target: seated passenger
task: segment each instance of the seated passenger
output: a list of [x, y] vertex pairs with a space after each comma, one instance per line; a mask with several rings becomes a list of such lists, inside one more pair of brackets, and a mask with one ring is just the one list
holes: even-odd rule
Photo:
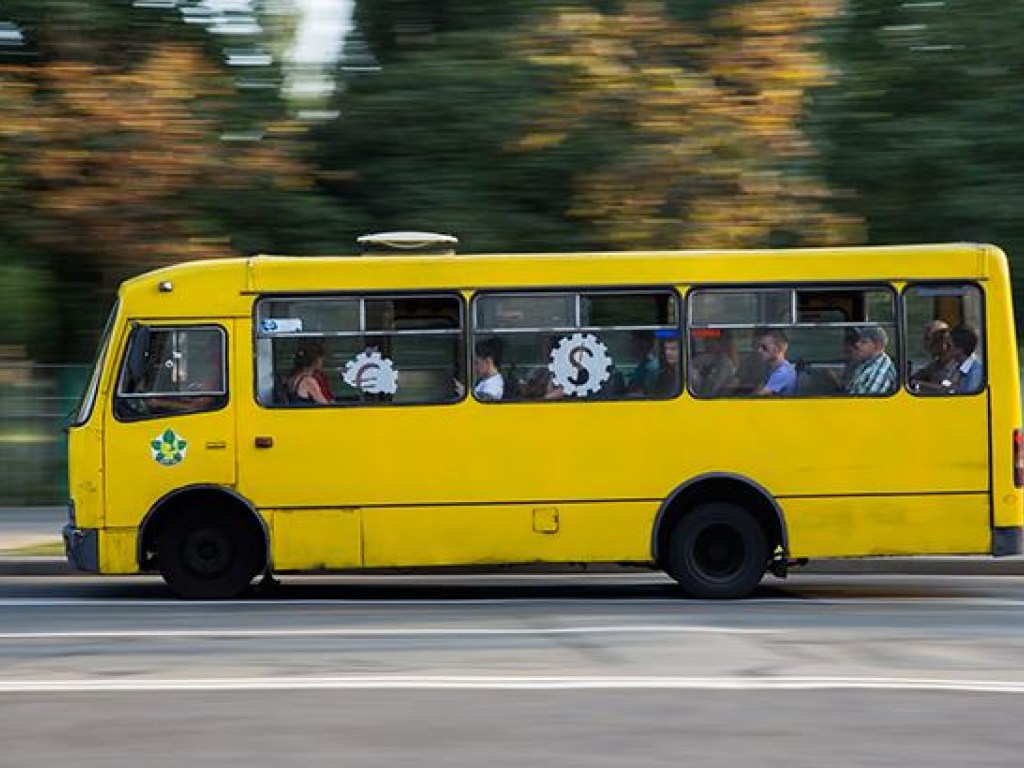
[[757, 350], [760, 357], [768, 367], [768, 374], [763, 384], [753, 394], [760, 395], [791, 396], [797, 394], [797, 384], [798, 378], [795, 366], [786, 359], [788, 347], [788, 339], [782, 330], [774, 329], [761, 330], [756, 337]]
[[564, 390], [554, 382], [554, 377], [549, 368], [553, 352], [560, 340], [560, 336], [548, 336], [544, 341], [541, 351], [541, 363], [529, 373], [523, 385], [523, 397], [534, 400], [547, 399], [560, 399], [564, 397]]
[[475, 368], [478, 379], [473, 391], [475, 397], [482, 401], [499, 401], [503, 399], [505, 391], [504, 379], [500, 370], [503, 343], [499, 338], [494, 337], [478, 342], [475, 348]]
[[[729, 329], [722, 329], [712, 332], [719, 334], [709, 340], [704, 352], [694, 358], [690, 364], [691, 378], [691, 386], [695, 394], [707, 397], [719, 396], [735, 392], [739, 385], [740, 366], [733, 335]], [[761, 360], [756, 358], [757, 372], [751, 376], [755, 380], [746, 389], [750, 391], [764, 379]]]
[[660, 368], [658, 360], [654, 352], [655, 342], [655, 337], [653, 332], [645, 330], [631, 331], [630, 337], [632, 353], [637, 359], [636, 365], [627, 381], [627, 392], [635, 394], [643, 394], [651, 392], [656, 385]]
[[302, 404], [328, 404], [332, 402], [324, 391], [321, 381], [327, 382], [323, 370], [325, 355], [323, 343], [317, 340], [303, 340], [296, 351], [291, 371], [286, 382], [286, 390], [290, 402]]
[[858, 326], [856, 339], [852, 348], [852, 355], [857, 364], [846, 387], [846, 393], [856, 395], [881, 395], [890, 394], [895, 391], [899, 378], [895, 365], [885, 351], [888, 341], [887, 335], [884, 329], [878, 326]]
[[957, 365], [953, 381], [954, 391], [959, 394], [969, 394], [981, 391], [984, 378], [982, 363], [975, 353], [979, 338], [977, 332], [969, 326], [959, 326], [951, 331], [953, 355]]
[[854, 328], [848, 328], [844, 331], [843, 350], [843, 370], [837, 374], [834, 370], [828, 369], [826, 373], [828, 379], [835, 392], [847, 392], [847, 387], [860, 363], [856, 354], [857, 343], [860, 337], [859, 332]]
[[677, 393], [679, 388], [680, 358], [680, 342], [676, 331], [658, 331], [657, 333], [662, 340], [661, 358], [659, 373], [652, 392], [656, 397], [668, 397]]
[[925, 324], [922, 342], [931, 357], [929, 362], [910, 376], [910, 387], [914, 392], [926, 394], [941, 394], [951, 392], [958, 363], [954, 359], [949, 325], [944, 321], [937, 319]]

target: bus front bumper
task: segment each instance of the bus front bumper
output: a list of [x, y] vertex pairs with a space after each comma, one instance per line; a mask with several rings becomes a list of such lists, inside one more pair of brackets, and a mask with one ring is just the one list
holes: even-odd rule
[[62, 532], [66, 557], [70, 565], [77, 570], [93, 573], [99, 573], [99, 533], [97, 529], [89, 529], [77, 528], [69, 523], [63, 528]]

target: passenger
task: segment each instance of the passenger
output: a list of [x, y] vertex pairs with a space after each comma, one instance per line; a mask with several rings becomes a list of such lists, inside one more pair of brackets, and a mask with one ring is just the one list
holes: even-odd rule
[[[708, 345], [703, 353], [694, 358], [691, 365], [691, 386], [696, 394], [703, 396], [717, 396], [735, 391], [739, 381], [738, 375], [740, 368], [734, 337], [728, 328], [717, 331], [718, 335], [710, 339]], [[764, 379], [763, 365], [757, 356], [757, 374], [748, 389], [752, 389]]]
[[328, 398], [320, 384], [320, 379], [324, 377], [323, 370], [325, 355], [323, 343], [317, 340], [303, 340], [294, 354], [293, 366], [286, 383], [286, 390], [290, 402], [302, 404], [329, 404], [333, 401]]
[[756, 339], [758, 353], [760, 357], [768, 367], [768, 375], [761, 387], [755, 391], [755, 395], [791, 396], [797, 394], [797, 384], [798, 378], [795, 366], [786, 359], [786, 355], [788, 348], [788, 339], [782, 330], [774, 329], [768, 329], [760, 332]]
[[532, 370], [527, 377], [523, 387], [523, 394], [526, 399], [540, 400], [560, 399], [564, 397], [564, 389], [555, 383], [553, 375], [548, 367], [551, 360], [553, 351], [560, 341], [560, 336], [548, 336], [544, 341], [541, 352], [541, 364]]
[[958, 326], [951, 331], [951, 335], [954, 359], [958, 365], [954, 377], [954, 391], [959, 394], [969, 394], [981, 391], [983, 384], [984, 376], [982, 363], [975, 353], [979, 339], [978, 333], [972, 328], [968, 326]]
[[627, 393], [642, 394], [651, 392], [656, 387], [660, 369], [660, 365], [654, 351], [655, 343], [654, 333], [650, 331], [631, 331], [631, 343], [632, 353], [638, 362], [626, 382]]
[[858, 331], [854, 328], [848, 328], [844, 331], [843, 348], [843, 354], [844, 366], [842, 372], [837, 375], [834, 370], [828, 369], [826, 373], [836, 392], [846, 392], [853, 375], [860, 363], [856, 355], [856, 347], [860, 337]]
[[925, 325], [922, 343], [932, 358], [928, 363], [910, 376], [910, 387], [915, 392], [929, 394], [951, 393], [958, 363], [954, 359], [949, 325], [938, 318]]
[[758, 349], [758, 340], [769, 330], [763, 327], [757, 327], [753, 329], [750, 341], [750, 351], [739, 358], [731, 390], [735, 394], [754, 394], [760, 388], [770, 372], [770, 368], [766, 363]]
[[473, 391], [476, 398], [482, 401], [499, 401], [503, 399], [505, 391], [504, 379], [500, 370], [503, 345], [499, 338], [494, 337], [478, 342], [475, 348], [475, 368], [478, 379]]
[[675, 331], [661, 331], [657, 332], [662, 341], [661, 358], [659, 374], [651, 393], [657, 396], [664, 397], [672, 396], [678, 392], [681, 354], [680, 341]]
[[857, 364], [852, 376], [846, 387], [846, 393], [856, 395], [880, 395], [889, 394], [896, 390], [899, 377], [895, 365], [885, 351], [888, 341], [887, 334], [883, 328], [872, 325], [857, 328], [857, 338], [852, 351]]

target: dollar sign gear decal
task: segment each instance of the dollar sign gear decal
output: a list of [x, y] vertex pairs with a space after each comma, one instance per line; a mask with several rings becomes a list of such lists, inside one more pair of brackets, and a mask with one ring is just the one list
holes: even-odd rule
[[551, 373], [555, 384], [569, 396], [585, 397], [598, 392], [604, 383], [610, 379], [613, 360], [609, 357], [607, 347], [595, 335], [576, 333], [561, 339], [552, 352], [548, 369]]

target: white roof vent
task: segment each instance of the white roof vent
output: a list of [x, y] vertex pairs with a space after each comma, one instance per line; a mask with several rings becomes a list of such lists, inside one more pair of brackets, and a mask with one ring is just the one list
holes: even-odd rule
[[408, 231], [397, 231], [360, 236], [357, 240], [363, 255], [404, 254], [412, 253], [438, 255], [453, 255], [459, 240], [450, 235], [426, 232]]

